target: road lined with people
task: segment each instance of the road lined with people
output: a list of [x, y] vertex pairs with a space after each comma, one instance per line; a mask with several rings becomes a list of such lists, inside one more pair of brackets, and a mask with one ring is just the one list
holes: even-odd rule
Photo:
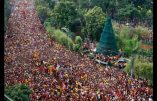
[[[153, 96], [152, 89], [148, 86], [146, 81], [132, 78], [127, 74], [117, 68], [105, 68], [99, 64], [96, 63], [85, 55], [80, 57], [80, 54], [71, 51], [54, 41], [49, 39], [47, 34], [43, 26], [40, 22], [39, 18], [35, 9], [26, 9], [26, 7], [29, 7], [29, 1], [18, 0], [18, 2], [13, 3], [15, 6], [15, 10], [11, 14], [8, 25], [8, 28], [5, 34], [5, 52], [4, 73], [5, 87], [11, 85], [24, 83], [27, 84], [31, 91], [30, 101], [40, 100], [43, 101], [67, 101], [84, 101], [88, 100], [93, 101], [99, 100], [97, 101], [126, 100], [136, 100], [143, 99], [147, 100]], [[24, 8], [26, 13], [22, 13]]]

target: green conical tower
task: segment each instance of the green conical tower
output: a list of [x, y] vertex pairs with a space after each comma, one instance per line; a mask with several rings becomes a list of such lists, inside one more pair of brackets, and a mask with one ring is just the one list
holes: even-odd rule
[[111, 18], [110, 17], [106, 20], [105, 25], [103, 31], [101, 34], [101, 37], [97, 48], [96, 53], [101, 53], [105, 55], [112, 55], [113, 56], [118, 54], [118, 51], [115, 38], [114, 32], [112, 27]]

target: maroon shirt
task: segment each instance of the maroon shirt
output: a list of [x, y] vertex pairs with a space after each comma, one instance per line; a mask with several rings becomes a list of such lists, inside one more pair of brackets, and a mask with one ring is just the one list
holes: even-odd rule
[[26, 11], [24, 10], [22, 10], [23, 17], [24, 16], [26, 15]]
[[48, 68], [45, 68], [45, 73], [48, 74]]
[[40, 72], [42, 72], [46, 69], [45, 68], [44, 66], [40, 66], [39, 69]]

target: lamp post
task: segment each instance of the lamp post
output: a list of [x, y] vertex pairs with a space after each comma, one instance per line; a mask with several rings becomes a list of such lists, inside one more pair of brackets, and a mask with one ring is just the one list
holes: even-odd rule
[[69, 31], [68, 34], [68, 48], [70, 51], [69, 44]]

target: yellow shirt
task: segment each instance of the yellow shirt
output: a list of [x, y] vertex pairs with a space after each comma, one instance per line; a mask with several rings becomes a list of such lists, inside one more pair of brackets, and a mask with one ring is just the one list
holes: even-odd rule
[[127, 66], [127, 63], [124, 63], [124, 66]]
[[87, 74], [84, 75], [84, 80], [87, 80]]
[[53, 72], [52, 67], [53, 66], [49, 66], [48, 70], [49, 68], [49, 73], [52, 74], [52, 70]]
[[26, 86], [27, 85], [29, 85], [29, 83], [28, 79], [25, 79]]
[[119, 62], [115, 62], [115, 65], [119, 64], [117, 63]]
[[130, 78], [128, 81], [129, 85], [131, 82]]

